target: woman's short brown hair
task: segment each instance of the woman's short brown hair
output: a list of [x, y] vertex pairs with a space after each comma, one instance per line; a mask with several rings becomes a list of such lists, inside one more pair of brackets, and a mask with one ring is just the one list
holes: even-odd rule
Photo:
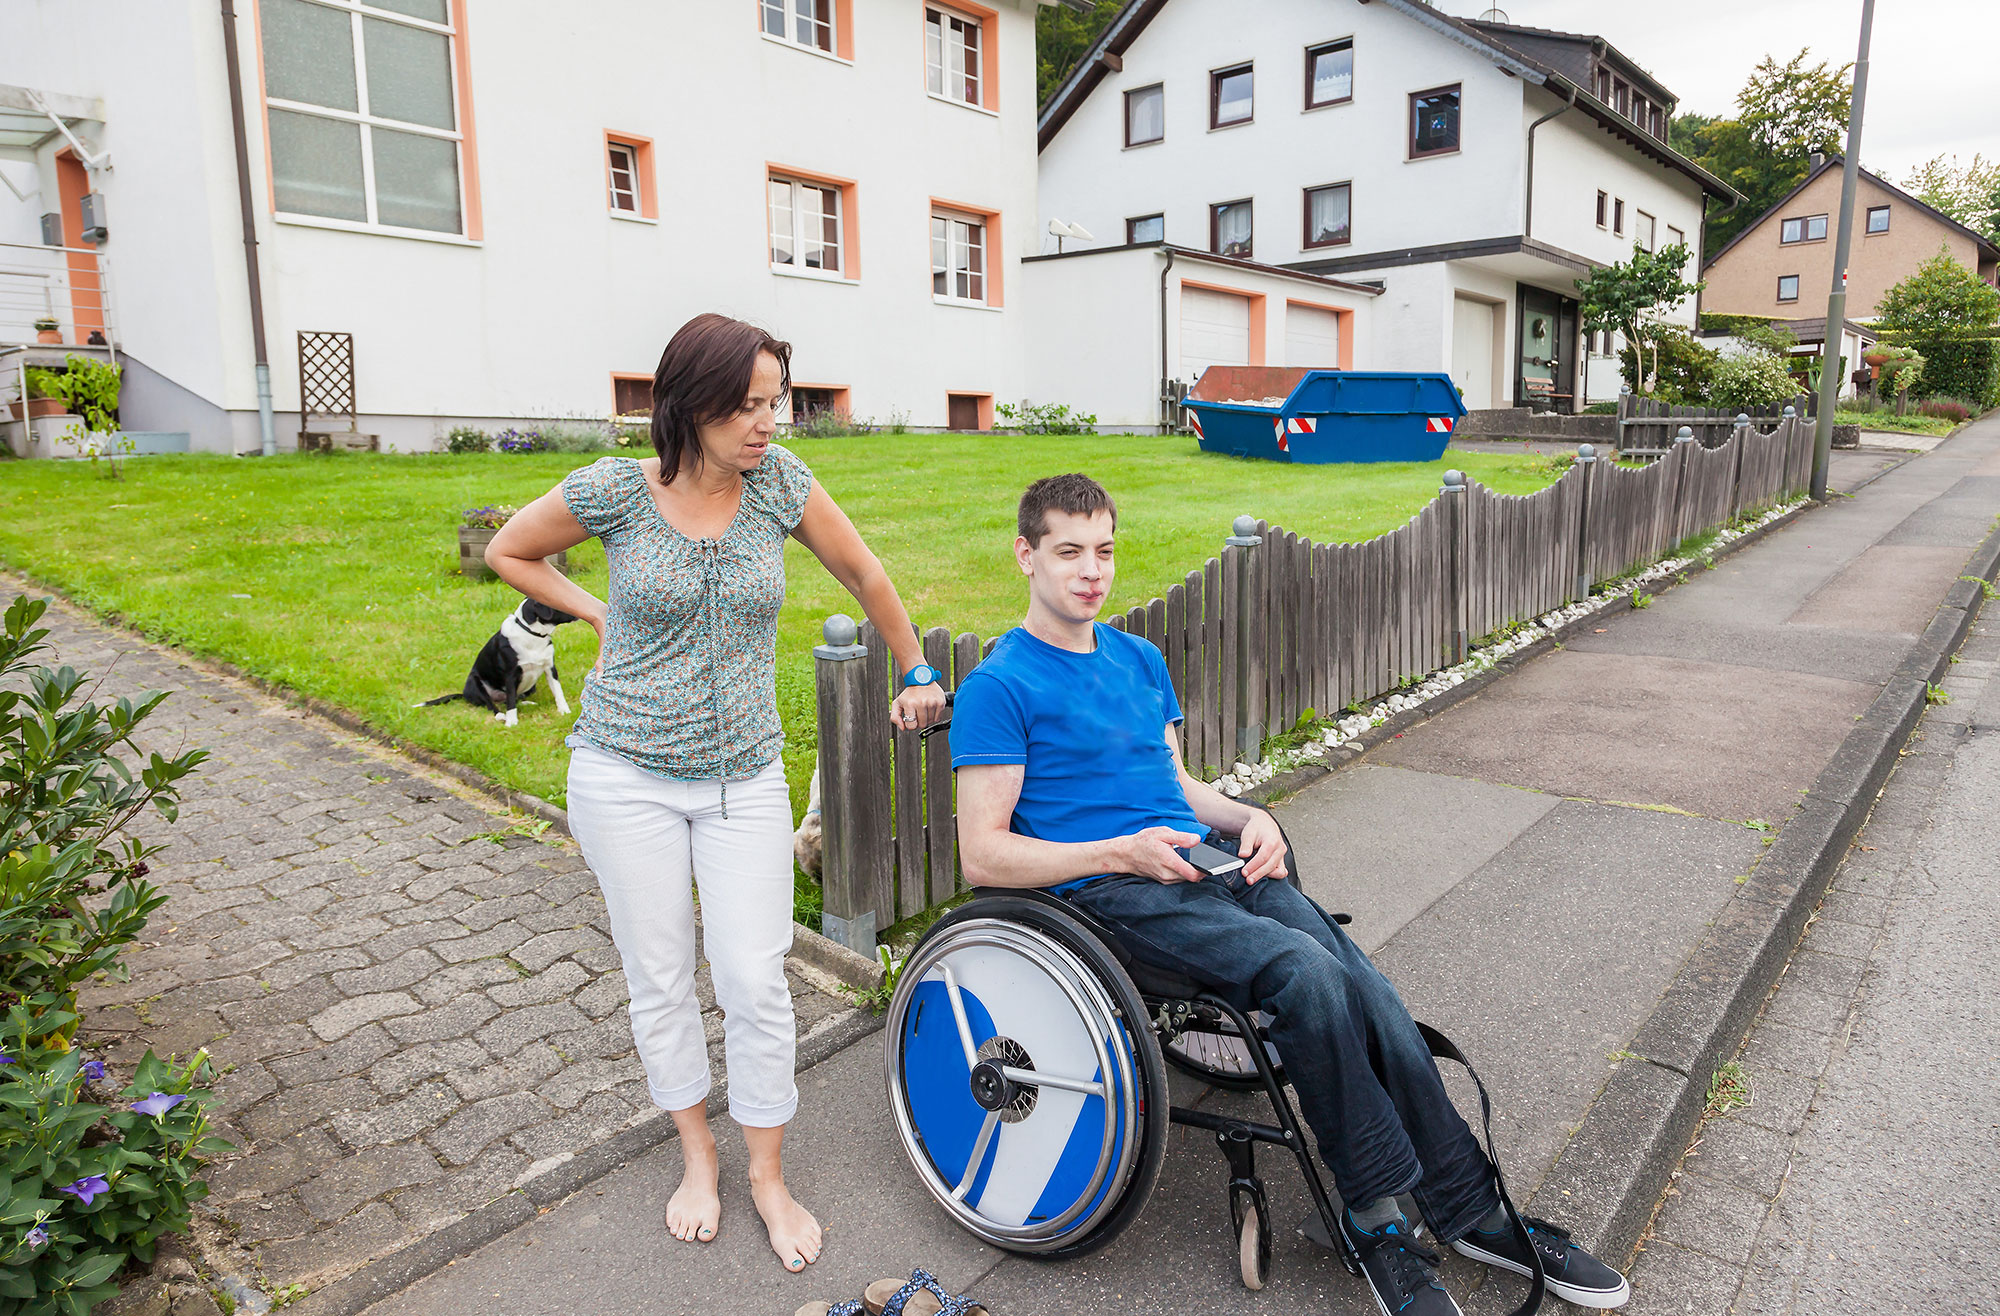
[[748, 392], [758, 356], [767, 352], [775, 357], [781, 368], [781, 385], [774, 407], [789, 393], [791, 345], [754, 325], [714, 313], [703, 313], [689, 320], [676, 332], [662, 354], [653, 381], [652, 441], [661, 461], [660, 480], [669, 485], [678, 473], [685, 455], [691, 452], [696, 466], [702, 461], [697, 427], [725, 420], [741, 406]]
[[1089, 517], [1106, 510], [1110, 513], [1114, 530], [1116, 525], [1116, 505], [1105, 489], [1093, 479], [1081, 473], [1070, 473], [1039, 479], [1029, 486], [1022, 496], [1017, 509], [1017, 531], [1032, 549], [1038, 547], [1041, 540], [1048, 532], [1047, 516], [1050, 510]]

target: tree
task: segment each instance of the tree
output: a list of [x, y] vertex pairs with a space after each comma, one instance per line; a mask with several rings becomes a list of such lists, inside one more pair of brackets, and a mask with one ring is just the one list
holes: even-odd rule
[[1664, 312], [1701, 290], [1703, 283], [1688, 281], [1682, 276], [1692, 254], [1684, 244], [1675, 244], [1650, 253], [1635, 243], [1631, 260], [1597, 269], [1588, 279], [1577, 280], [1581, 324], [1585, 331], [1616, 330], [1632, 345], [1642, 366], [1648, 341], [1653, 341], [1652, 372], [1640, 372], [1639, 392], [1651, 392], [1647, 380], [1658, 374], [1658, 340]]
[[1709, 215], [1704, 226], [1708, 251], [1716, 250], [1804, 180], [1814, 150], [1831, 155], [1840, 151], [1851, 97], [1850, 65], [1832, 68], [1824, 61], [1807, 67], [1803, 50], [1782, 65], [1768, 55], [1760, 62], [1737, 97], [1738, 114], [1733, 118], [1712, 118], [1695, 114], [1677, 115], [1670, 132], [1670, 144], [1743, 194], [1744, 200], [1734, 208]]
[[2000, 201], [2000, 161], [1988, 162], [1977, 152], [1969, 165], [1959, 167], [1957, 156], [1942, 153], [1911, 170], [1904, 183], [1905, 190], [1960, 223], [1991, 237], [1996, 201]]
[[1080, 10], [1063, 4], [1040, 8], [1036, 22], [1038, 103], [1045, 104], [1074, 70], [1122, 6], [1121, 0], [1090, 0], [1089, 8]]
[[1876, 313], [1879, 327], [1916, 338], [1952, 337], [1994, 325], [2000, 318], [2000, 292], [1961, 264], [1941, 245], [1939, 252], [1885, 293]]

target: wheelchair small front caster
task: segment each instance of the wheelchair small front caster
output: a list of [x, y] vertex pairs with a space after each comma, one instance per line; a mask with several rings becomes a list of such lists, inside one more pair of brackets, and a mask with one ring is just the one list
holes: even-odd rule
[[1240, 1277], [1245, 1287], [1254, 1291], [1264, 1288], [1269, 1276], [1273, 1249], [1273, 1238], [1269, 1220], [1269, 1209], [1260, 1179], [1253, 1178], [1231, 1182], [1232, 1218], [1238, 1237]]

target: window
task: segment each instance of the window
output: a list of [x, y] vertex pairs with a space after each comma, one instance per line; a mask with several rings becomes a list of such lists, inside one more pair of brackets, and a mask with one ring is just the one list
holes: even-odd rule
[[1615, 235], [1623, 236], [1625, 232], [1625, 204], [1622, 198], [1613, 198], [1613, 223], [1612, 230]]
[[1794, 218], [1782, 220], [1781, 225], [1780, 240], [1781, 244], [1789, 244], [1796, 243], [1802, 240], [1803, 230], [1803, 219]]
[[1608, 105], [1611, 100], [1611, 93], [1612, 79], [1608, 70], [1599, 69], [1597, 73], [1597, 98]]
[[631, 374], [613, 374], [614, 403], [613, 414], [619, 416], [649, 415], [652, 410], [652, 379], [651, 375]]
[[1126, 240], [1128, 244], [1142, 244], [1155, 243], [1164, 241], [1164, 218], [1162, 213], [1126, 219]]
[[842, 188], [822, 183], [773, 175], [768, 180], [771, 264], [775, 268], [838, 275], [842, 270], [843, 239], [842, 224]]
[[1460, 149], [1460, 87], [1455, 85], [1410, 95], [1410, 157], [1415, 158], [1454, 152]]
[[1778, 282], [1777, 301], [1782, 302], [1793, 302], [1798, 300], [1800, 276], [1796, 275], [1779, 276]]
[[1211, 72], [1210, 128], [1215, 129], [1252, 121], [1253, 115], [1253, 70], [1251, 65], [1245, 65]]
[[657, 219], [651, 143], [649, 139], [605, 133], [609, 213], [619, 217]]
[[794, 384], [790, 394], [793, 426], [808, 424], [819, 414], [846, 412], [845, 397], [847, 390], [838, 388]]
[[1827, 215], [1807, 216], [1806, 223], [1806, 241], [1824, 241], [1827, 236]]
[[1621, 79], [1613, 79], [1613, 106], [1619, 114], [1629, 116], [1630, 110], [1630, 86]]
[[1609, 198], [1606, 192], [1599, 190], [1596, 194], [1595, 217], [1596, 226], [1600, 228], [1607, 227], [1608, 218]]
[[1125, 145], [1129, 147], [1161, 141], [1164, 137], [1164, 96], [1161, 84], [1125, 92]]
[[1308, 48], [1305, 54], [1305, 108], [1309, 110], [1317, 107], [1345, 102], [1353, 98], [1353, 44], [1351, 39], [1343, 39]]
[[926, 30], [925, 34], [928, 87], [932, 94], [980, 107], [985, 104], [982, 79], [983, 67], [982, 47], [984, 34], [979, 20], [947, 9], [927, 7], [925, 12]]
[[933, 297], [954, 301], [986, 304], [986, 224], [978, 217], [933, 212], [931, 223]]
[[1253, 255], [1253, 202], [1249, 199], [1211, 205], [1211, 250], [1217, 254], [1248, 259]]
[[1343, 183], [1307, 189], [1304, 193], [1304, 213], [1303, 246], [1309, 248], [1348, 244], [1351, 240], [1351, 184]]
[[1639, 246], [1650, 252], [1655, 250], [1656, 232], [1656, 224], [1655, 217], [1643, 211], [1635, 211], [1635, 238]]
[[1790, 218], [1781, 220], [1780, 242], [1787, 245], [1803, 241], [1824, 241], [1827, 235], [1827, 215], [1820, 215]]
[[770, 36], [829, 53], [835, 53], [836, 47], [834, 0], [761, 0], [763, 31]]
[[1866, 209], [1866, 216], [1865, 232], [1869, 234], [1888, 232], [1890, 223], [1890, 206], [1884, 205]]
[[280, 213], [396, 229], [463, 235], [467, 231], [462, 134], [456, 77], [456, 33], [448, 0], [382, 0], [383, 9], [344, 0], [264, 0], [259, 9], [274, 206]]
[[1683, 230], [1674, 226], [1668, 226], [1667, 230], [1668, 240], [1668, 246], [1686, 246], [1686, 236]]

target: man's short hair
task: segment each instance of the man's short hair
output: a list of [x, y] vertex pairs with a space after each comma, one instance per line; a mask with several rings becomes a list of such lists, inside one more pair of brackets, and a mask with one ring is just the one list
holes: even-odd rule
[[1017, 512], [1017, 532], [1034, 549], [1048, 532], [1047, 515], [1052, 511], [1088, 517], [1100, 512], [1110, 512], [1114, 530], [1117, 516], [1115, 504], [1108, 492], [1094, 480], [1082, 473], [1069, 473], [1036, 480], [1022, 495]]

